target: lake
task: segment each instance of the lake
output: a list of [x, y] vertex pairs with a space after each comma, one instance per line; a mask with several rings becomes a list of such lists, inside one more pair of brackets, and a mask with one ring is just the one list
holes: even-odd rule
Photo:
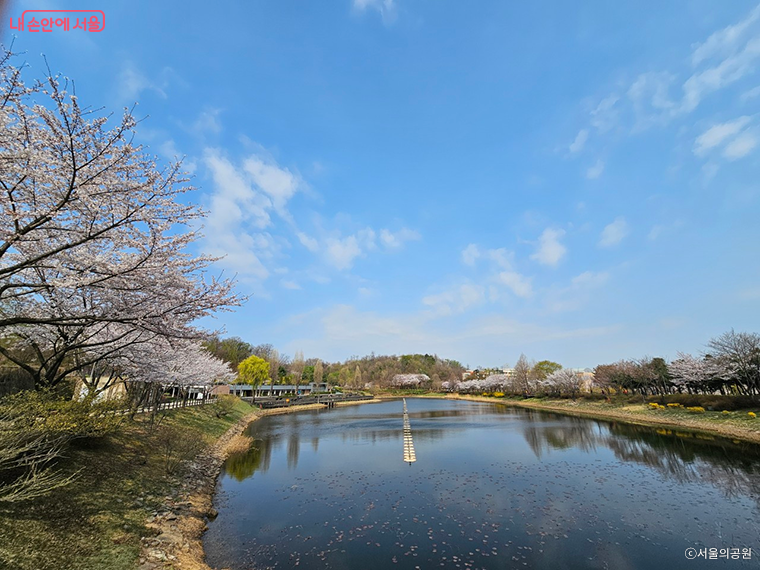
[[203, 539], [209, 565], [215, 568], [245, 569], [284, 568], [318, 569], [539, 568], [598, 569], [760, 568], [760, 453], [758, 446], [692, 434], [512, 408], [499, 404], [428, 399], [406, 399], [417, 462], [403, 462], [402, 401], [398, 400], [266, 417], [250, 425], [246, 433], [256, 440], [250, 452], [229, 458], [219, 480], [215, 505], [219, 512]]

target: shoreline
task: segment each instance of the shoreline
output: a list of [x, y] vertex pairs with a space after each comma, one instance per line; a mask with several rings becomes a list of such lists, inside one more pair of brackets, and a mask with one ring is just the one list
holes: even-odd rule
[[[659, 418], [641, 413], [661, 413], [647, 410], [637, 411], [626, 411], [619, 408], [607, 409], [599, 409], [603, 404], [580, 403], [570, 400], [553, 400], [547, 403], [537, 401], [515, 400], [482, 396], [434, 394], [411, 397], [495, 403], [511, 407], [544, 411], [566, 415], [594, 419], [616, 421], [636, 425], [651, 427], [660, 427], [677, 429], [760, 445], [760, 420], [754, 420], [757, 424], [757, 428], [729, 425], [713, 425], [700, 420], [697, 414], [694, 418], [668, 417]], [[561, 404], [568, 401], [567, 406]]]
[[[224, 462], [229, 454], [230, 445], [235, 437], [241, 435], [250, 424], [264, 417], [325, 408], [323, 404], [309, 404], [268, 410], [254, 409], [239, 420], [205, 450], [188, 464], [183, 474], [176, 498], [166, 501], [165, 512], [148, 518], [145, 525], [149, 536], [143, 537], [137, 569], [142, 570], [154, 570], [179, 567], [188, 570], [214, 570], [206, 563], [202, 540], [209, 521], [214, 519], [217, 513], [213, 506], [217, 483]], [[339, 402], [335, 406], [346, 406], [377, 402], [383, 399]]]

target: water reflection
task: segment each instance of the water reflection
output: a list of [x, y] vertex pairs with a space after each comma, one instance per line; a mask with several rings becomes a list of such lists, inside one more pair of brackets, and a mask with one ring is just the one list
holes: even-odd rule
[[539, 459], [554, 450], [576, 449], [590, 454], [601, 448], [610, 449], [619, 461], [644, 465], [679, 483], [709, 481], [728, 496], [749, 492], [760, 497], [760, 453], [756, 445], [702, 434], [634, 425], [617, 422], [591, 421], [587, 419], [563, 416], [548, 416], [553, 419], [548, 426], [545, 421], [548, 415], [538, 412], [530, 412], [525, 415], [528, 422], [522, 433], [531, 450]]
[[[531, 410], [516, 410], [503, 405], [465, 404], [462, 408], [410, 411], [409, 418], [415, 418], [415, 441], [445, 444], [446, 437], [473, 425], [450, 420], [470, 420], [474, 417], [508, 416], [519, 419], [523, 438], [538, 460], [553, 452], [572, 449], [593, 454], [601, 448], [610, 450], [619, 461], [645, 465], [678, 482], [710, 481], [730, 496], [748, 491], [760, 495], [760, 453], [755, 445], [700, 434], [560, 415]], [[289, 471], [297, 468], [301, 449], [301, 435], [309, 436], [312, 452], [319, 452], [320, 432], [326, 427], [329, 436], [334, 436], [334, 425], [325, 422], [321, 412], [289, 415], [277, 429], [262, 422], [253, 423], [248, 432], [256, 437], [249, 452], [232, 455], [225, 464], [225, 472], [240, 482], [259, 471], [267, 473], [271, 464], [272, 453], [287, 441], [286, 460]], [[347, 424], [338, 434], [342, 442], [373, 445], [402, 439], [402, 425], [397, 414], [370, 416], [357, 414], [346, 416]]]
[[757, 519], [760, 515], [760, 454], [756, 446], [691, 434], [470, 402], [407, 400], [417, 450], [425, 460], [407, 466], [397, 459], [402, 440], [401, 403], [394, 402], [265, 418], [251, 425], [248, 432], [255, 441], [249, 452], [228, 459], [216, 504], [220, 514], [204, 538], [210, 565], [236, 570], [297, 566], [301, 569], [362, 568], [369, 570], [431, 568], [603, 568], [648, 569], [652, 567], [690, 568], [684, 558], [685, 547], [760, 547]]
[[225, 463], [224, 472], [238, 481], [242, 481], [253, 476], [256, 471], [260, 470], [266, 472], [269, 468], [271, 460], [273, 448], [277, 442], [277, 438], [270, 437], [265, 439], [255, 439], [249, 450], [244, 453], [237, 453], [230, 456]]

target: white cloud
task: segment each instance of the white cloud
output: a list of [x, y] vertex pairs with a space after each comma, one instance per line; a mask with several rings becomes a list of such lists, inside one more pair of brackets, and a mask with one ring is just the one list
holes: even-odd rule
[[684, 83], [683, 88], [684, 94], [680, 109], [685, 112], [691, 112], [697, 107], [705, 96], [713, 92], [721, 89], [737, 81], [754, 70], [756, 61], [760, 56], [760, 38], [756, 38], [749, 41], [741, 51], [725, 59], [715, 66], [693, 75]]
[[349, 269], [353, 264], [355, 259], [363, 253], [360, 247], [356, 236], [352, 235], [344, 238], [328, 238], [326, 241], [325, 255], [329, 263], [339, 270]]
[[514, 254], [504, 248], [500, 248], [496, 249], [489, 249], [486, 253], [486, 257], [494, 262], [499, 267], [505, 269], [511, 269]]
[[628, 225], [624, 218], [618, 217], [616, 220], [606, 226], [602, 231], [598, 245], [601, 247], [612, 247], [619, 244], [629, 233]]
[[319, 252], [319, 242], [315, 239], [309, 236], [302, 232], [297, 232], [297, 236], [301, 244], [313, 253]]
[[747, 116], [742, 116], [737, 119], [723, 123], [714, 125], [703, 133], [696, 139], [694, 147], [694, 153], [701, 156], [711, 149], [721, 144], [727, 139], [734, 136], [744, 129], [751, 122], [751, 117]]
[[517, 296], [523, 298], [528, 298], [533, 295], [532, 286], [532, 280], [514, 271], [503, 271], [497, 275], [497, 281], [506, 286]]
[[139, 98], [143, 91], [149, 90], [154, 92], [164, 99], [167, 97], [165, 90], [167, 86], [166, 72], [170, 71], [168, 67], [165, 70], [163, 79], [156, 81], [150, 79], [136, 67], [133, 62], [127, 60], [124, 64], [117, 78], [117, 88], [119, 100], [129, 104], [135, 103]]
[[290, 290], [299, 290], [301, 289], [300, 285], [296, 282], [291, 280], [281, 280], [281, 284], [283, 288]]
[[208, 218], [210, 226], [217, 232], [223, 232], [232, 225], [245, 221], [259, 229], [269, 226], [271, 221], [268, 211], [271, 207], [269, 199], [255, 191], [250, 182], [235, 166], [216, 149], [206, 149], [204, 156], [204, 163], [211, 172], [214, 184], [214, 191], [211, 197], [211, 207]]
[[757, 6], [749, 15], [746, 19], [733, 25], [730, 25], [723, 29], [713, 33], [705, 42], [693, 45], [692, 60], [692, 66], [697, 66], [705, 60], [715, 57], [726, 57], [736, 50], [745, 34], [760, 17], [760, 6]]
[[603, 161], [599, 159], [594, 166], [587, 169], [586, 176], [589, 179], [596, 179], [600, 177], [604, 170], [605, 165]]
[[[218, 264], [233, 270], [240, 275], [258, 280], [264, 280], [271, 274], [264, 264], [279, 254], [280, 246], [277, 239], [263, 231], [272, 224], [270, 213], [275, 207], [283, 218], [289, 216], [284, 206], [298, 185], [298, 179], [288, 171], [253, 154], [244, 159], [241, 167], [236, 166], [219, 149], [207, 148], [203, 155], [203, 162], [212, 178], [212, 191], [209, 197], [207, 228], [202, 244], [204, 251], [212, 256], [224, 256]], [[283, 180], [292, 181], [294, 188], [285, 188]], [[266, 165], [258, 169], [250, 165]]]
[[[691, 66], [685, 79], [679, 79], [679, 74], [667, 70], [642, 73], [625, 89], [626, 99], [621, 101], [614, 93], [601, 100], [595, 109], [591, 110], [589, 123], [602, 133], [618, 126], [621, 118], [634, 117], [636, 122], [630, 126], [634, 132], [656, 125], [663, 125], [676, 117], [693, 112], [706, 97], [733, 84], [755, 72], [760, 62], [760, 6], [759, 4], [744, 20], [713, 33], [704, 43], [692, 45]], [[742, 101], [760, 94], [760, 87], [746, 92], [742, 97]], [[680, 94], [675, 92], [680, 82]]]
[[281, 167], [272, 161], [257, 155], [250, 155], [243, 163], [243, 168], [250, 176], [259, 189], [270, 198], [277, 212], [284, 217], [289, 217], [284, 207], [303, 184], [301, 178], [286, 168]]
[[620, 97], [615, 94], [612, 94], [603, 99], [591, 113], [591, 125], [602, 133], [608, 131], [617, 125], [618, 121], [618, 109], [614, 108]]
[[746, 101], [760, 96], [760, 85], [749, 90], [744, 92], [740, 97], [742, 101]]
[[402, 229], [394, 233], [387, 229], [382, 229], [380, 233], [380, 240], [383, 245], [388, 248], [395, 249], [403, 247], [404, 243], [408, 241], [418, 240], [422, 238], [418, 232], [403, 227]]
[[757, 145], [757, 139], [753, 134], [747, 133], [742, 133], [726, 146], [723, 155], [730, 160], [735, 160], [747, 156]]
[[563, 288], [558, 289], [554, 288], [547, 291], [544, 298], [544, 306], [547, 311], [551, 313], [555, 313], [579, 310], [591, 301], [595, 292], [602, 287], [608, 282], [610, 275], [606, 272], [600, 272], [586, 271], [572, 278], [570, 284]]
[[530, 257], [543, 265], [556, 266], [566, 253], [568, 249], [559, 241], [565, 234], [565, 230], [548, 228], [543, 231], [538, 241], [538, 246], [535, 252]]
[[605, 272], [598, 272], [586, 271], [574, 277], [571, 281], [574, 286], [595, 288], [606, 284], [609, 278], [609, 273]]
[[671, 99], [669, 92], [672, 84], [675, 80], [674, 76], [667, 72], [650, 72], [639, 75], [628, 90], [627, 95], [632, 104], [636, 120], [634, 130], [642, 130], [658, 123], [664, 123], [671, 117], [677, 108], [677, 103]]
[[301, 231], [296, 232], [296, 236], [302, 245], [312, 253], [321, 255], [329, 265], [341, 271], [350, 269], [358, 257], [365, 257], [368, 252], [378, 251], [378, 241], [385, 251], [399, 250], [407, 241], [421, 239], [418, 232], [405, 228], [395, 232], [384, 228], [378, 233], [370, 227], [366, 227], [347, 235], [337, 230], [330, 233], [323, 232], [320, 237], [312, 237]]
[[425, 306], [429, 307], [434, 310], [435, 314], [442, 315], [447, 315], [465, 312], [465, 311], [474, 306], [481, 304], [485, 299], [485, 287], [478, 285], [469, 283], [465, 283], [447, 291], [423, 297], [422, 302]]
[[196, 134], [203, 135], [207, 133], [219, 134], [222, 130], [222, 126], [218, 116], [222, 113], [220, 109], [213, 108], [211, 109], [207, 109], [201, 112], [193, 124], [192, 129]]
[[474, 266], [477, 260], [481, 254], [477, 245], [475, 244], [469, 244], [461, 253], [462, 261], [465, 265]]
[[353, 0], [353, 5], [355, 9], [361, 12], [372, 9], [380, 13], [384, 23], [389, 24], [396, 20], [397, 12], [397, 7], [394, 0]]
[[577, 153], [583, 150], [588, 138], [589, 132], [587, 129], [581, 129], [572, 143], [568, 147], [571, 153]]

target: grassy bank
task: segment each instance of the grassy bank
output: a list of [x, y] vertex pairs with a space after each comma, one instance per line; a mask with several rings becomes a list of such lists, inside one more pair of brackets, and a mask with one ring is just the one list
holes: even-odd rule
[[146, 417], [139, 417], [133, 422], [127, 422], [117, 434], [73, 446], [59, 466], [67, 472], [79, 472], [78, 478], [70, 485], [38, 500], [25, 502], [0, 512], [0, 567], [22, 570], [66, 569], [71, 570], [86, 569], [131, 570], [136, 567], [141, 546], [140, 539], [146, 534], [145, 519], [161, 509], [166, 500], [176, 493], [181, 473], [167, 474], [166, 429], [181, 430], [187, 441], [210, 443], [220, 436], [254, 408], [240, 400], [226, 417], [217, 418], [211, 406], [202, 406], [170, 411], [161, 423], [161, 429], [150, 431]]
[[[444, 394], [430, 394], [424, 397], [431, 397], [502, 403], [506, 405], [602, 419], [616, 420], [634, 424], [666, 427], [713, 434], [729, 438], [742, 440], [760, 444], [760, 408], [723, 413], [723, 411], [706, 411], [702, 413], [695, 413], [683, 408], [654, 409], [647, 403], [632, 403], [623, 398], [609, 402], [601, 400], [530, 398], [526, 399]], [[756, 413], [756, 418], [750, 417], [749, 412]]]

